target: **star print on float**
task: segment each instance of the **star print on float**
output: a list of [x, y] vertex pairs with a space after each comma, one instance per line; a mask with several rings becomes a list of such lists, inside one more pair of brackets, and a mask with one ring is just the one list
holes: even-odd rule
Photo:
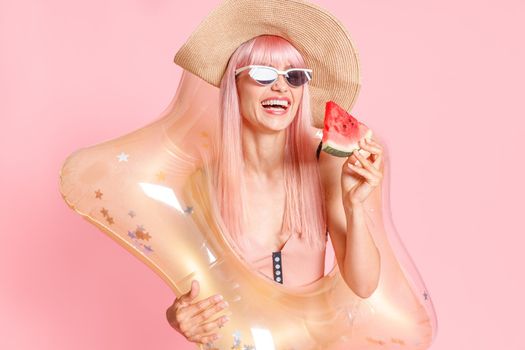
[[126, 161], [127, 163], [129, 155], [124, 153], [123, 151], [122, 153], [117, 156], [119, 162]]

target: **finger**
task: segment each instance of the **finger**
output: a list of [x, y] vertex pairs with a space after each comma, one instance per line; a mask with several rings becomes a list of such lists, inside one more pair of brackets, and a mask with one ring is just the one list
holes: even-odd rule
[[[353, 154], [353, 152], [347, 159], [345, 163], [351, 162], [349, 163], [356, 164], [354, 163], [358, 160], [357, 159]], [[347, 164], [342, 164], [345, 165]]]
[[218, 301], [213, 299], [209, 302], [204, 302], [207, 300], [203, 300], [202, 302], [189, 306], [188, 309], [187, 315], [192, 318], [192, 322], [199, 324], [206, 321], [214, 314], [219, 312], [228, 307], [228, 303], [225, 301]]
[[368, 144], [365, 140], [367, 139], [364, 139], [360, 140], [359, 144], [361, 147], [363, 149], [367, 151], [372, 154], [378, 154], [382, 152], [382, 150], [374, 145]]
[[228, 322], [229, 322], [230, 318], [228, 315], [224, 315], [213, 320], [207, 322], [199, 326], [199, 331], [203, 333], [213, 332], [217, 331], [221, 328]]
[[201, 343], [202, 345], [206, 345], [215, 341], [221, 338], [222, 336], [218, 334], [214, 333], [209, 333], [211, 334], [196, 335], [191, 337], [187, 337], [187, 341], [188, 340], [192, 342]]
[[371, 186], [371, 187], [375, 187], [379, 185], [380, 182], [382, 177], [378, 177], [377, 175], [373, 174], [369, 171], [366, 169], [350, 164], [349, 163], [349, 168], [360, 174], [366, 179], [365, 184], [367, 184]]
[[[357, 148], [359, 149], [354, 149], [350, 155], [348, 156], [346, 161], [344, 162], [347, 163], [349, 162], [355, 165], [357, 161], [358, 162], [359, 162], [357, 156], [358, 152], [363, 159], [365, 157], [358, 151], [362, 149], [363, 152], [370, 153], [368, 151], [361, 148]], [[344, 163], [343, 165], [345, 165]]]
[[382, 151], [383, 149], [383, 147], [377, 142], [373, 140], [368, 140], [367, 138], [367, 144], [374, 146], [378, 148]]
[[212, 332], [216, 332], [221, 328], [229, 321], [229, 317], [225, 315], [204, 323], [200, 324], [193, 328], [188, 331], [190, 337], [196, 337], [203, 336]]
[[376, 159], [373, 164], [367, 160], [364, 160], [368, 163], [364, 167], [358, 163], [357, 165], [355, 164], [347, 163], [348, 167], [347, 167], [364, 176], [369, 182], [373, 182], [377, 179], [381, 180], [383, 176], [381, 171], [377, 169], [379, 169], [380, 163], [382, 159], [381, 154], [378, 159]]
[[362, 167], [349, 163], [347, 164], [347, 168], [348, 168], [361, 175], [366, 178], [367, 178], [371, 175], [369, 170], [366, 169]]
[[186, 306], [190, 304], [192, 300], [194, 300], [198, 295], [200, 291], [200, 286], [198, 281], [197, 280], [193, 280], [192, 282], [190, 291], [182, 295], [179, 299], [180, 306]]
[[[187, 319], [194, 318], [195, 316], [200, 314], [207, 310], [212, 310], [213, 311], [207, 311], [209, 312], [203, 316], [214, 313], [213, 310], [221, 310], [223, 303], [227, 304], [224, 300], [222, 303], [222, 295], [214, 295], [198, 302], [188, 305], [184, 309], [180, 311], [181, 315], [180, 317], [185, 320]], [[204, 321], [205, 319], [200, 320]]]
[[365, 158], [357, 152], [354, 151], [355, 155], [356, 159], [357, 157], [358, 162], [360, 162], [362, 166], [371, 172], [376, 175], [379, 175], [378, 169], [375, 168], [369, 160]]
[[373, 165], [371, 166], [379, 171], [380, 172], [376, 172], [376, 176], [377, 175], [381, 174], [381, 163], [383, 158], [383, 154], [382, 151], [378, 151], [380, 152], [372, 153], [371, 156], [370, 160], [366, 159]]
[[[210, 333], [212, 334], [208, 334], [202, 337], [202, 341], [204, 345], [211, 344], [222, 337], [222, 335], [215, 333]], [[209, 349], [212, 349], [212, 347], [209, 347]]]
[[375, 160], [374, 159], [373, 165], [375, 168], [380, 169], [382, 160], [383, 160], [383, 155], [378, 155]]
[[380, 142], [377, 141], [373, 139], [369, 139], [365, 138], [366, 143], [369, 145], [371, 145], [379, 148], [382, 149], [383, 147]]

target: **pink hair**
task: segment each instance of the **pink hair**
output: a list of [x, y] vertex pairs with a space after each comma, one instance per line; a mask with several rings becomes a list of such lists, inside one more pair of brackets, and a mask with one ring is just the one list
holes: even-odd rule
[[[242, 119], [239, 109], [239, 103], [234, 71], [240, 67], [252, 64], [284, 64], [287, 59], [293, 67], [305, 68], [305, 64], [301, 55], [289, 42], [279, 36], [263, 35], [254, 38], [240, 45], [232, 55], [222, 79], [220, 89], [220, 120], [214, 147], [215, 154], [211, 179], [222, 219], [233, 239], [241, 246], [249, 248], [244, 235], [243, 222], [246, 218], [244, 208], [246, 188], [243, 175], [242, 128]], [[286, 131], [284, 155], [284, 179], [286, 195], [283, 230], [292, 233], [297, 232], [301, 238], [305, 236], [309, 246], [324, 247], [326, 227], [324, 203], [319, 173], [314, 149], [312, 149], [310, 97], [307, 83], [303, 91], [303, 96], [295, 118]]]

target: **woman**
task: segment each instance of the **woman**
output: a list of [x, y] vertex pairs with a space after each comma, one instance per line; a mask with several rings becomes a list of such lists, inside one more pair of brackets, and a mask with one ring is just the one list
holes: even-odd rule
[[[327, 228], [343, 278], [356, 294], [364, 299], [373, 293], [378, 284], [380, 256], [364, 221], [363, 202], [379, 184], [383, 176], [381, 167], [382, 147], [375, 140], [368, 143], [360, 140], [360, 147], [373, 155], [367, 160], [357, 152], [345, 159], [322, 154], [316, 162], [313, 129], [310, 124], [311, 116], [308, 82], [317, 73], [308, 71], [302, 56], [293, 45], [279, 36], [260, 35], [240, 45], [231, 57], [221, 81], [221, 128], [216, 138], [221, 146], [213, 164], [215, 190], [222, 217], [232, 237], [253, 267], [278, 283], [293, 286], [309, 284], [323, 276]], [[217, 330], [228, 320], [224, 317], [213, 319], [215, 314], [228, 306], [218, 295], [194, 303], [199, 291], [198, 281], [194, 281], [190, 291], [176, 299], [166, 312], [169, 323], [190, 341], [205, 344], [218, 339]], [[291, 74], [279, 74], [275, 80], [272, 76], [257, 75], [254, 65], [272, 67], [281, 72], [291, 68], [303, 68]], [[281, 252], [286, 259], [275, 262]], [[271, 74], [272, 68], [265, 68], [266, 73]]]

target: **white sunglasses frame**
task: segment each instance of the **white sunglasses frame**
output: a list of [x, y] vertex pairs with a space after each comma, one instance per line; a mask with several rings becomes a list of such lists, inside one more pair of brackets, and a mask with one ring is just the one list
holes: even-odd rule
[[[250, 74], [254, 81], [263, 86], [271, 85], [277, 81], [279, 75], [283, 75], [288, 76], [288, 72], [293, 71], [301, 71], [305, 72], [308, 79], [307, 83], [312, 80], [311, 72], [312, 73], [312, 69], [300, 68], [292, 68], [282, 71], [270, 66], [256, 65], [247, 65], [249, 66], [242, 67], [235, 70], [235, 76], [236, 76], [243, 71], [254, 68], [266, 68], [275, 71], [277, 75], [276, 79], [270, 83], [266, 84], [261, 84]], [[288, 80], [286, 80], [288, 85], [295, 87], [300, 87], [304, 84], [297, 86], [290, 84]]]

